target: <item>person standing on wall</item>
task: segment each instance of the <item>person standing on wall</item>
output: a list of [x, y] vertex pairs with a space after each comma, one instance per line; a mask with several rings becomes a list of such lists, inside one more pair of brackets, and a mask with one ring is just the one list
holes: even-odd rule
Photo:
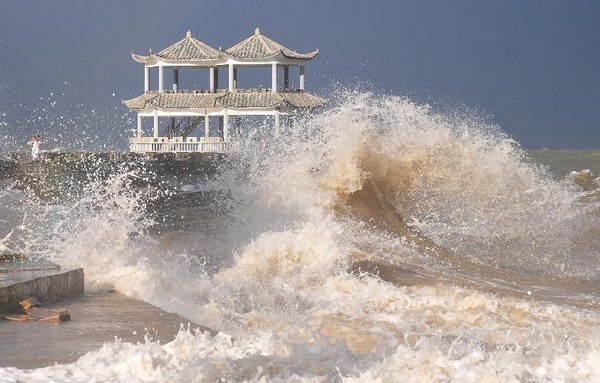
[[32, 146], [32, 150], [31, 152], [32, 158], [34, 161], [38, 160], [40, 152], [40, 143], [41, 145], [40, 139], [40, 135], [38, 134], [34, 134], [31, 139], [27, 144]]

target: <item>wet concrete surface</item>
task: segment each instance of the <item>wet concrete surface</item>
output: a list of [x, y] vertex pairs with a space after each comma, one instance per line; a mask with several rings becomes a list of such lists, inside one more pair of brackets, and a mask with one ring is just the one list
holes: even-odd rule
[[127, 342], [143, 342], [146, 334], [153, 339], [166, 343], [172, 341], [179, 331], [181, 325], [212, 332], [211, 330], [193, 323], [176, 314], [166, 312], [152, 305], [113, 292], [87, 293], [75, 298], [46, 305], [44, 307], [53, 309], [66, 308], [71, 316], [71, 321], [58, 324], [32, 321], [26, 322], [13, 322], [6, 320], [0, 320], [0, 367], [15, 367], [23, 369], [43, 367], [55, 364], [72, 363], [85, 353], [100, 349], [104, 343], [113, 341], [117, 338]]
[[0, 288], [13, 285], [17, 283], [41, 277], [58, 274], [62, 272], [59, 266], [47, 261], [43, 261], [39, 260], [33, 261], [25, 259], [10, 259], [4, 260], [0, 259]]

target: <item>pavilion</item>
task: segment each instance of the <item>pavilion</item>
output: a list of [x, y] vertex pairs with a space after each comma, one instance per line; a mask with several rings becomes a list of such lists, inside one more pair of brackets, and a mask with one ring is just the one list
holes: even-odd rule
[[[255, 34], [226, 50], [215, 49], [193, 37], [189, 30], [183, 39], [157, 53], [150, 51], [148, 55], [131, 54], [134, 60], [144, 65], [144, 93], [132, 99], [123, 101], [128, 108], [137, 112], [137, 134], [129, 140], [129, 152], [147, 153], [158, 152], [225, 152], [232, 141], [241, 134], [242, 120], [258, 117], [272, 120], [272, 134], [279, 135], [282, 123], [290, 124], [292, 117], [323, 105], [327, 101], [305, 91], [306, 73], [305, 65], [318, 54], [318, 49], [309, 53], [298, 53], [266, 37], [256, 27]], [[238, 88], [238, 71], [240, 67], [271, 68], [270, 88]], [[201, 89], [181, 89], [180, 76], [191, 75], [196, 82], [199, 69], [207, 70], [206, 80], [207, 86]], [[299, 76], [296, 89], [291, 86], [290, 67], [299, 67]], [[226, 89], [219, 88], [219, 73], [226, 70], [228, 85]], [[155, 68], [158, 72], [157, 90], [151, 87], [151, 72]], [[173, 74], [171, 82], [165, 80], [165, 69]]]

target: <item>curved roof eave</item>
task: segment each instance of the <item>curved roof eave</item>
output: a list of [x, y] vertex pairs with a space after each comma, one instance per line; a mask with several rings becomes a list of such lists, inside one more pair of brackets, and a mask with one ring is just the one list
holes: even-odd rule
[[145, 109], [148, 102], [152, 100], [157, 97], [158, 97], [158, 94], [156, 94], [146, 93], [131, 99], [127, 100], [122, 100], [123, 103], [129, 108], [133, 110], [141, 110]]
[[291, 59], [310, 60], [317, 56], [319, 52], [319, 48], [311, 52], [302, 54], [294, 52], [288, 53], [285, 52], [285, 50], [282, 50], [281, 53], [284, 57]]
[[151, 60], [151, 57], [147, 55], [143, 55], [137, 54], [132, 52], [131, 55], [133, 59], [137, 62], [145, 64], [146, 63]]

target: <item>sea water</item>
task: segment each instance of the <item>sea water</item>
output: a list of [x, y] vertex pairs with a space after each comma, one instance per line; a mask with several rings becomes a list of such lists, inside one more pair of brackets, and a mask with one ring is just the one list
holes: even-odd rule
[[0, 198], [18, 203], [6, 211], [3, 250], [26, 253], [68, 268], [82, 267], [86, 270], [86, 291], [113, 289], [220, 331], [216, 336], [183, 328], [173, 340], [163, 344], [149, 339], [144, 343], [111, 342], [71, 363], [29, 370], [0, 367], [0, 382], [39, 382], [142, 381], [169, 382], [600, 382], [600, 262], [600, 181], [592, 170], [546, 166], [499, 129], [468, 113], [441, 114], [403, 98], [354, 92], [339, 95], [335, 104], [320, 113], [295, 122], [293, 128], [274, 140], [263, 134], [247, 135], [222, 162], [216, 177], [175, 189], [134, 187], [135, 178], [148, 176], [127, 168], [106, 180], [94, 180], [70, 203], [34, 202], [7, 186]]

